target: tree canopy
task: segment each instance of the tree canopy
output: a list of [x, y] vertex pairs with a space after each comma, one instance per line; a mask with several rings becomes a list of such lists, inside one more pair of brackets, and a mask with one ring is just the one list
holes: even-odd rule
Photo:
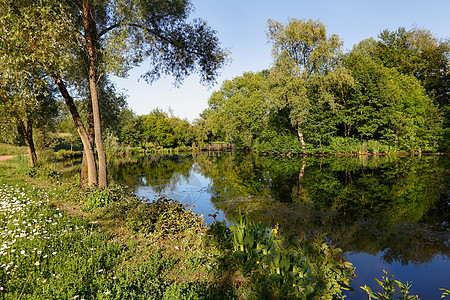
[[334, 153], [351, 152], [355, 153], [409, 151], [435, 151], [446, 146], [443, 142], [443, 115], [448, 108], [446, 64], [448, 60], [448, 42], [438, 40], [427, 30], [415, 28], [409, 31], [402, 28], [394, 32], [386, 31], [381, 32], [378, 40], [372, 39], [363, 40], [351, 51], [343, 53], [341, 40], [336, 34], [328, 35], [323, 24], [318, 21], [290, 19], [285, 25], [277, 21], [268, 20], [267, 38], [273, 47], [273, 67], [261, 73], [253, 74], [247, 73], [223, 84], [220, 90], [212, 94], [208, 108], [204, 113], [207, 123], [218, 138], [264, 152], [287, 153]]

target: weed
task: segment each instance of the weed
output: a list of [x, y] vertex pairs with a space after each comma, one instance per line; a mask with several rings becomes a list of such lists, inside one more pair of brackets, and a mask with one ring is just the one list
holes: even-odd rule
[[395, 275], [388, 276], [387, 272], [383, 269], [384, 276], [382, 276], [382, 280], [375, 278], [378, 284], [382, 287], [384, 292], [383, 294], [379, 292], [375, 293], [366, 285], [360, 287], [369, 295], [369, 300], [373, 298], [374, 299], [379, 299], [388, 300], [393, 299], [396, 288], [399, 288], [402, 295], [402, 297], [397, 297], [397, 299], [404, 300], [420, 300], [421, 298], [416, 295], [409, 295], [409, 290], [413, 282], [407, 282], [404, 284], [397, 280], [392, 279]]

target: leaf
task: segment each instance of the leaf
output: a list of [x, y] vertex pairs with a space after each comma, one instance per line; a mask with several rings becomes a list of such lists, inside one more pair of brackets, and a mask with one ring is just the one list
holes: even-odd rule
[[246, 236], [244, 239], [243, 244], [249, 248], [252, 248], [254, 243], [254, 238], [251, 236]]
[[445, 288], [440, 288], [441, 291], [443, 291], [443, 293], [441, 297], [442, 298], [446, 298], [444, 297], [450, 296], [450, 290], [444, 289]]
[[383, 287], [384, 285], [384, 283], [379, 280], [380, 279], [375, 278], [375, 282], [376, 280], [378, 284]]
[[364, 290], [369, 296], [369, 300], [372, 298], [377, 299], [382, 299], [380, 298], [372, 292], [372, 290], [366, 285], [362, 286], [359, 287]]

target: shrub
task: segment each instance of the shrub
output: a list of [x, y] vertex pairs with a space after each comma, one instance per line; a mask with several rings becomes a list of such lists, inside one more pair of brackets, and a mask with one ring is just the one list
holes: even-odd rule
[[114, 202], [118, 201], [124, 197], [126, 193], [124, 189], [121, 187], [112, 183], [107, 188], [99, 187], [89, 188], [85, 191], [87, 196], [84, 202], [86, 209], [90, 209], [107, 206]]
[[256, 141], [254, 147], [258, 152], [263, 153], [283, 153], [298, 154], [304, 152], [301, 143], [295, 135], [289, 133], [285, 133], [269, 132], [262, 138]]
[[29, 176], [33, 178], [40, 178], [52, 181], [55, 181], [60, 179], [61, 175], [54, 167], [47, 165], [37, 165], [36, 167], [32, 168], [28, 168], [24, 173], [28, 176]]

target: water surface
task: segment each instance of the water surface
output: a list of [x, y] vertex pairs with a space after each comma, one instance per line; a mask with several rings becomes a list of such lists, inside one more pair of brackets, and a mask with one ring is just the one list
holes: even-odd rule
[[109, 167], [109, 172], [115, 181], [125, 184], [134, 190], [137, 195], [152, 199], [165, 195], [192, 206], [197, 213], [204, 215], [205, 222], [210, 224], [214, 219], [209, 215], [217, 212], [217, 219], [232, 220], [240, 211], [249, 213], [251, 217], [270, 226], [278, 223], [287, 235], [327, 233], [326, 240], [335, 246], [343, 249], [347, 259], [355, 265], [358, 277], [353, 282], [354, 292], [348, 293], [348, 299], [368, 299], [359, 286], [367, 284], [375, 291], [377, 285], [373, 278], [381, 278], [383, 269], [403, 282], [414, 281], [411, 291], [427, 299], [439, 299], [441, 294], [439, 288], [450, 288], [450, 204], [449, 200], [450, 182], [450, 160], [448, 156], [401, 156], [294, 158], [223, 153], [211, 155], [203, 154], [179, 156], [152, 156], [117, 160]]

